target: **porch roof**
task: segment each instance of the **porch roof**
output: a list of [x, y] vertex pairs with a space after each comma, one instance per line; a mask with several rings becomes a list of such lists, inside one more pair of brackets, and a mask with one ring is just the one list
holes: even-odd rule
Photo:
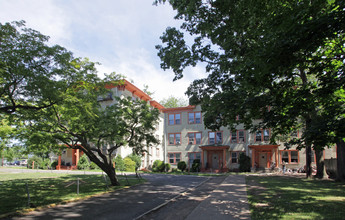
[[275, 149], [279, 147], [279, 145], [249, 145], [248, 147], [256, 150], [260, 150], [264, 149], [266, 150]]

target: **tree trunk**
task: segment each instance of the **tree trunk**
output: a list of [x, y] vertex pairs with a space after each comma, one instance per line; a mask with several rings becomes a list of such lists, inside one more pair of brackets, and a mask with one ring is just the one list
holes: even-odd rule
[[[110, 162], [111, 163], [102, 162], [95, 154], [90, 151], [89, 151], [84, 148], [78, 148], [80, 149], [89, 157], [90, 161], [94, 162], [97, 166], [103, 170], [107, 175], [108, 176], [112, 186], [120, 186], [120, 183], [117, 178], [115, 170], [112, 163]], [[85, 146], [87, 146], [87, 144], [82, 145]], [[105, 160], [106, 162], [106, 157]]]
[[100, 163], [102, 164], [97, 164], [107, 175], [108, 176], [112, 186], [120, 186], [120, 182], [119, 182], [117, 177], [116, 174], [115, 169], [112, 164], [113, 163], [107, 164], [109, 163]]
[[324, 161], [323, 156], [323, 150], [322, 150], [318, 148], [313, 149], [315, 150], [316, 162], [317, 170], [317, 174], [316, 172], [315, 178], [322, 179], [326, 177], [327, 176], [326, 174]]
[[345, 142], [343, 140], [336, 142], [337, 146], [337, 176], [336, 180], [339, 181], [345, 182]]
[[312, 146], [308, 145], [306, 147], [306, 170], [305, 168], [306, 174], [306, 178], [311, 178], [312, 176], [311, 161], [311, 155], [312, 155], [311, 151], [311, 147]]

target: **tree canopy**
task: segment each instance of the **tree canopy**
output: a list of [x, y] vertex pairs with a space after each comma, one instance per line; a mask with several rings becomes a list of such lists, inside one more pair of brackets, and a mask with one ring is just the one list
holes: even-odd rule
[[[35, 152], [58, 151], [62, 148], [78, 149], [85, 153], [91, 161], [98, 165], [110, 178], [112, 185], [119, 185], [112, 162], [115, 153], [118, 148], [127, 146], [132, 147], [134, 153], [141, 155], [146, 147], [159, 142], [153, 134], [159, 115], [158, 110], [152, 107], [145, 101], [134, 101], [130, 98], [119, 98], [108, 94], [112, 92], [109, 87], [115, 87], [123, 83], [123, 76], [113, 73], [106, 75], [104, 79], [99, 78], [96, 67], [96, 63], [90, 61], [86, 58], [75, 58], [72, 53], [60, 46], [49, 46], [48, 41], [49, 37], [45, 36], [34, 30], [25, 27], [25, 22], [14, 22], [0, 25], [0, 114], [7, 117], [16, 127], [20, 139], [28, 152]], [[102, 97], [111, 97], [112, 103], [107, 105]]]
[[183, 107], [188, 105], [188, 101], [185, 99], [172, 96], [168, 96], [170, 97], [164, 99], [160, 101], [160, 105], [161, 104], [166, 108], [170, 108]]
[[69, 83], [77, 73], [71, 69], [73, 58], [72, 53], [68, 51], [64, 48], [58, 45], [50, 46], [47, 44], [49, 37], [43, 35], [37, 31], [25, 27], [25, 21], [0, 24], [0, 113], [12, 114], [16, 112], [23, 114], [32, 110], [38, 110], [52, 105], [61, 101], [61, 97], [57, 95], [60, 91], [66, 89]]
[[[311, 146], [320, 152], [326, 144], [336, 143], [341, 144], [344, 137], [344, 99], [340, 98], [344, 96], [344, 47], [345, 5], [344, 1], [268, 1], [255, 1], [251, 0], [231, 1], [220, 0], [212, 1], [199, 1], [172, 0], [168, 1], [177, 12], [176, 19], [184, 20], [180, 30], [169, 27], [161, 37], [163, 45], [156, 46], [163, 70], [170, 68], [175, 72], [175, 80], [181, 78], [185, 67], [194, 66], [199, 62], [206, 62], [206, 71], [210, 73], [207, 78], [195, 80], [187, 90], [191, 104], [201, 104], [205, 126], [214, 129], [223, 126], [233, 127], [237, 124], [244, 123], [246, 127], [255, 130], [259, 127], [266, 128], [273, 128], [272, 142], [280, 135], [284, 135], [299, 127], [304, 128], [303, 137], [296, 143], [307, 149], [307, 176], [311, 174], [310, 166]], [[194, 37], [193, 45], [188, 45], [184, 35], [185, 31]], [[263, 119], [259, 125], [253, 125], [253, 119]], [[240, 120], [236, 120], [236, 116], [240, 116]]]

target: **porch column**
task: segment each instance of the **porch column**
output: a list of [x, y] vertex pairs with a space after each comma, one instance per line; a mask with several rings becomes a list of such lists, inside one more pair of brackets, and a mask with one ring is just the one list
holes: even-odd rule
[[225, 169], [227, 167], [226, 164], [226, 149], [223, 149], [223, 168]]
[[79, 149], [76, 149], [76, 164], [74, 165], [78, 165], [79, 159]]
[[203, 171], [205, 169], [204, 166], [204, 151], [202, 148], [201, 162], [201, 170]]
[[276, 169], [278, 166], [278, 146], [275, 150], [275, 157], [276, 165]]
[[255, 148], [252, 148], [252, 168], [255, 168]]
[[57, 170], [60, 170], [61, 168], [61, 155], [59, 155], [58, 158], [58, 163]]
[[268, 152], [267, 155], [267, 159], [268, 157], [267, 162], [267, 168], [270, 168], [271, 167], [272, 153], [273, 152]]

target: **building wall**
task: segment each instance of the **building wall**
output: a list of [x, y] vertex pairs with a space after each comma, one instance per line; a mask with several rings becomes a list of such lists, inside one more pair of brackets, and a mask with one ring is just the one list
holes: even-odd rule
[[[187, 107], [171, 109], [165, 109], [165, 119], [164, 121], [166, 129], [164, 133], [164, 137], [167, 144], [166, 146], [167, 150], [165, 157], [166, 161], [169, 162], [169, 155], [181, 153], [180, 160], [185, 161], [188, 165], [189, 154], [196, 152], [201, 154], [202, 151], [200, 146], [211, 145], [209, 142], [209, 134], [211, 130], [205, 128], [202, 116], [201, 119], [201, 123], [197, 124], [190, 124], [188, 117], [189, 113], [201, 112], [201, 107], [197, 106], [188, 108]], [[226, 152], [226, 167], [231, 170], [235, 170], [239, 168], [239, 165], [233, 155], [238, 157], [240, 153], [244, 153], [250, 157], [252, 157], [252, 150], [247, 146], [252, 145], [270, 145], [269, 140], [265, 141], [262, 135], [262, 141], [258, 142], [256, 140], [256, 134], [244, 129], [244, 126], [241, 124], [236, 127], [236, 131], [244, 131], [245, 138], [243, 142], [236, 139], [236, 141], [231, 141], [232, 133], [227, 127], [222, 127], [218, 130], [222, 135], [222, 142], [218, 145], [229, 146]], [[287, 150], [282, 142], [278, 142], [278, 147], [277, 151], [273, 150], [271, 151], [272, 159], [272, 164], [277, 159], [278, 167], [282, 168], [282, 161], [287, 158], [282, 156], [288, 155], [286, 166], [289, 169], [296, 169], [303, 168], [306, 162], [305, 155], [305, 148], [298, 152], [296, 149], [296, 145]], [[201, 133], [201, 144], [193, 144], [189, 143], [188, 133]], [[336, 157], [336, 150], [335, 147], [325, 150], [324, 155], [325, 159]], [[176, 114], [181, 114], [180, 123], [169, 125], [169, 116], [173, 114], [176, 120]], [[169, 136], [172, 135], [180, 134], [180, 143], [169, 144]], [[171, 163], [172, 167], [177, 167], [177, 160]], [[205, 154], [203, 159], [207, 160], [207, 156]], [[268, 129], [269, 134], [271, 134], [271, 129]], [[298, 132], [299, 138], [302, 132]], [[258, 123], [259, 119], [253, 122]], [[297, 153], [297, 159], [295, 156]]]

